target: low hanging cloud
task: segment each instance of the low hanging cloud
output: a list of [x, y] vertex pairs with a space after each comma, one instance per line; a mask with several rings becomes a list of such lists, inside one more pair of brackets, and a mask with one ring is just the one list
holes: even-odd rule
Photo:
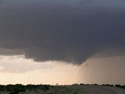
[[[29, 1], [31, 0], [22, 1], [14, 0], [11, 2], [3, 2], [4, 5], [8, 5], [5, 7], [0, 7], [0, 54], [8, 55], [25, 54], [25, 58], [31, 58], [37, 61], [43, 61], [54, 60], [70, 62], [76, 64], [80, 64], [85, 61], [90, 57], [94, 55], [99, 52], [103, 51], [106, 49], [108, 50], [113, 48], [113, 55], [123, 55], [125, 53], [117, 54], [118, 51], [123, 52], [125, 51], [125, 36], [124, 38], [125, 32], [125, 14], [123, 4], [124, 6], [125, 2], [120, 0], [119, 1], [115, 0], [116, 1], [110, 0], [111, 1], [106, 0], [103, 4], [104, 0], [83, 0], [79, 1], [73, 0], [65, 1], [62, 3], [56, 0], [52, 1], [46, 0], [36, 0]], [[110, 56], [108, 52], [106, 53], [108, 57]]]

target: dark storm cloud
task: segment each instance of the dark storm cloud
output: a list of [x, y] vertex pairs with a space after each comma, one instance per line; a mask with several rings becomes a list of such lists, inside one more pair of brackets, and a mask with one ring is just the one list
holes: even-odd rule
[[[8, 49], [13, 51], [11, 55], [16, 54], [24, 53], [26, 58], [32, 58], [37, 61], [58, 60], [63, 61], [72, 62], [76, 64], [79, 64], [83, 62], [91, 56], [99, 52], [104, 50], [113, 48], [113, 51], [120, 49], [125, 50], [125, 36], [124, 38], [125, 32], [125, 16], [124, 7], [121, 8], [122, 5], [124, 5], [124, 1], [120, 2], [118, 1], [110, 2], [109, 4], [105, 3], [104, 4], [98, 0], [94, 0], [94, 4], [92, 0], [77, 1], [75, 0], [71, 2], [71, 0], [67, 1], [62, 2], [61, 0], [57, 2], [56, 0], [52, 3], [48, 0], [46, 2], [38, 0], [34, 1], [29, 1], [28, 0], [14, 3], [10, 3], [5, 7], [0, 8], [0, 48], [4, 49]], [[110, 8], [105, 6], [111, 4]], [[117, 55], [117, 53], [113, 53], [115, 54], [110, 55]], [[3, 51], [2, 51], [1, 55], [4, 54]], [[101, 4], [105, 5], [100, 7]], [[4, 2], [5, 6], [7, 4]], [[103, 1], [105, 0], [100, 0]], [[7, 51], [6, 52], [7, 55]]]

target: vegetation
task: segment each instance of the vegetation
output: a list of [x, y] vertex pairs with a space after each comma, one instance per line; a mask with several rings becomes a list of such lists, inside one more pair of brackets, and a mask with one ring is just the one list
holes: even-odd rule
[[[74, 85], [70, 86], [66, 85], [68, 86], [58, 86], [44, 85], [25, 85], [17, 84], [15, 85], [6, 85], [6, 86], [4, 85], [0, 85], [0, 92], [6, 91], [7, 92], [9, 93], [7, 94], [20, 94], [18, 93], [23, 94], [23, 92], [36, 92], [33, 94], [83, 94], [84, 91], [82, 91], [84, 90]], [[42, 92], [44, 93], [41, 93]]]
[[[62, 86], [64, 85], [61, 86], [57, 85], [56, 86], [46, 85], [30, 85], [32, 84], [28, 85], [23, 85], [19, 84], [13, 85], [0, 85], [0, 93], [1, 94], [1, 92], [5, 91], [9, 93], [6, 94], [24, 94], [22, 93], [27, 94], [29, 93], [23, 93], [26, 92], [36, 92], [32, 94], [84, 94], [84, 89], [83, 91], [82, 86], [86, 85], [90, 85], [88, 84], [84, 84], [80, 83], [82, 84], [74, 84], [70, 86], [66, 85]], [[115, 87], [125, 89], [125, 85], [118, 85], [120, 84], [113, 85], [107, 84], [103, 84], [100, 86], [104, 86]], [[97, 86], [99, 84], [92, 84]]]

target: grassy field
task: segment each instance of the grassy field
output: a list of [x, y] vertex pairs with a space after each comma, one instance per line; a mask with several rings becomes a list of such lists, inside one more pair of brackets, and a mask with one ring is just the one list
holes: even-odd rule
[[58, 86], [60, 87], [51, 88], [49, 92], [45, 93], [48, 94], [84, 94], [84, 92], [83, 88], [81, 88], [77, 86]]

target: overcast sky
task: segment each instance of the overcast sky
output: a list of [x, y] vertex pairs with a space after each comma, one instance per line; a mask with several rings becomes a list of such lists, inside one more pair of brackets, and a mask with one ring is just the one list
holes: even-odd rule
[[[98, 77], [102, 74], [109, 72], [105, 71], [106, 66], [111, 66], [119, 65], [119, 68], [116, 67], [119, 72], [115, 75], [110, 77], [109, 83], [125, 83], [125, 82], [122, 82], [122, 78], [124, 78], [122, 74], [123, 69], [125, 66], [124, 62], [125, 62], [124, 58], [125, 54], [125, 36], [124, 38], [125, 32], [125, 1], [121, 0], [10, 0], [1, 0], [0, 3], [0, 57], [1, 55], [0, 68], [2, 73], [8, 72], [11, 73], [15, 73], [19, 74], [36, 69], [43, 69], [43, 65], [47, 62], [54, 65], [60, 67], [59, 63], [72, 67], [69, 74], [74, 71], [74, 67], [79, 67], [78, 69], [80, 72], [75, 75], [78, 79], [69, 83], [78, 82], [88, 82], [83, 80], [84, 76], [89, 78], [94, 78], [95, 80], [90, 79], [90, 82], [97, 82], [101, 79], [99, 83], [108, 81], [106, 79], [109, 75], [105, 74], [104, 79]], [[38, 65], [30, 66], [25, 63], [18, 63], [22, 65], [16, 64], [17, 60], [21, 61], [19, 56], [23, 56], [24, 62], [30, 62], [26, 60], [31, 60], [31, 62], [39, 63]], [[88, 65], [88, 60], [90, 65], [94, 66], [92, 68], [88, 67], [85, 74], [83, 71], [86, 68], [82, 67]], [[97, 69], [104, 65], [107, 65], [103, 67], [103, 71], [97, 74]], [[8, 63], [8, 58], [12, 57], [16, 58], [15, 61], [10, 60], [9, 62], [14, 62], [12, 63]], [[92, 76], [92, 71], [88, 71], [93, 69], [95, 68], [94, 76], [92, 77], [87, 76], [87, 74]], [[119, 76], [118, 82], [116, 81], [115, 76]], [[108, 70], [115, 70], [115, 68], [110, 67]], [[19, 70], [17, 66], [22, 66]], [[29, 66], [22, 68], [22, 67], [27, 65]], [[78, 74], [83, 75], [78, 77]], [[92, 63], [96, 61], [97, 64]], [[52, 70], [50, 68], [48, 72]], [[115, 71], [111, 71], [112, 74]], [[5, 61], [1, 60], [5, 59]], [[52, 73], [55, 74], [55, 72]]]

